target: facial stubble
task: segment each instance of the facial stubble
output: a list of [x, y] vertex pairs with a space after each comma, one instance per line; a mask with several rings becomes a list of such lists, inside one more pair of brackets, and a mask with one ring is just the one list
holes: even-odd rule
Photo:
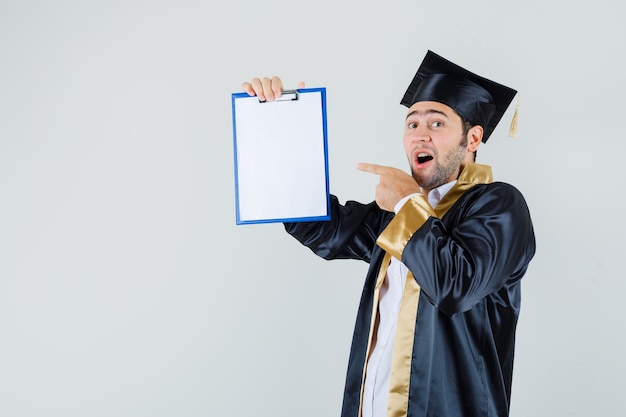
[[421, 188], [429, 191], [442, 185], [447, 183], [452, 179], [457, 178], [460, 173], [461, 167], [466, 155], [468, 139], [466, 134], [461, 136], [460, 143], [456, 149], [454, 149], [447, 154], [443, 163], [439, 163], [439, 154], [436, 154], [433, 160], [435, 164], [434, 171], [427, 177], [421, 175], [413, 169], [413, 164], [411, 163], [412, 176], [421, 187]]

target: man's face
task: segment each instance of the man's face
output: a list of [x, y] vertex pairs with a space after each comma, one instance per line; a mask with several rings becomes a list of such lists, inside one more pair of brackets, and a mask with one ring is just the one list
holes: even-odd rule
[[404, 135], [404, 145], [411, 168], [412, 176], [422, 188], [429, 191], [432, 189], [456, 179], [460, 173], [462, 164], [468, 152], [473, 152], [468, 145], [467, 137], [463, 135], [463, 126], [461, 117], [450, 107], [441, 103], [430, 101], [424, 101], [413, 104], [409, 109], [405, 124]]

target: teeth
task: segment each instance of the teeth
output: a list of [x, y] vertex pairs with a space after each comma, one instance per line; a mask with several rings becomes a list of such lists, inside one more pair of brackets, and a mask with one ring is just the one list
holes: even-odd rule
[[424, 152], [417, 154], [417, 159], [420, 164], [424, 163], [433, 159], [434, 158], [430, 155]]

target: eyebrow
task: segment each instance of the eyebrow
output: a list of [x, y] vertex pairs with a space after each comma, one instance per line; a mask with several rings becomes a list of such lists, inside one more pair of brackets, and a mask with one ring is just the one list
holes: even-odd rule
[[444, 111], [433, 109], [429, 109], [424, 111], [416, 110], [415, 110], [409, 113], [406, 117], [406, 119], [414, 115], [421, 115], [434, 114], [438, 114], [442, 115], [447, 118], [449, 118], [449, 117]]

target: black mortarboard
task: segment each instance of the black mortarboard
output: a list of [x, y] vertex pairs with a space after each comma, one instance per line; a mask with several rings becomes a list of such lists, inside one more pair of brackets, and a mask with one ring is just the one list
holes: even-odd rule
[[440, 102], [450, 107], [473, 125], [481, 125], [484, 130], [482, 142], [486, 142], [515, 96], [517, 91], [477, 75], [445, 59], [429, 50], [401, 101], [402, 106], [410, 107], [415, 103], [421, 101], [433, 101]]

